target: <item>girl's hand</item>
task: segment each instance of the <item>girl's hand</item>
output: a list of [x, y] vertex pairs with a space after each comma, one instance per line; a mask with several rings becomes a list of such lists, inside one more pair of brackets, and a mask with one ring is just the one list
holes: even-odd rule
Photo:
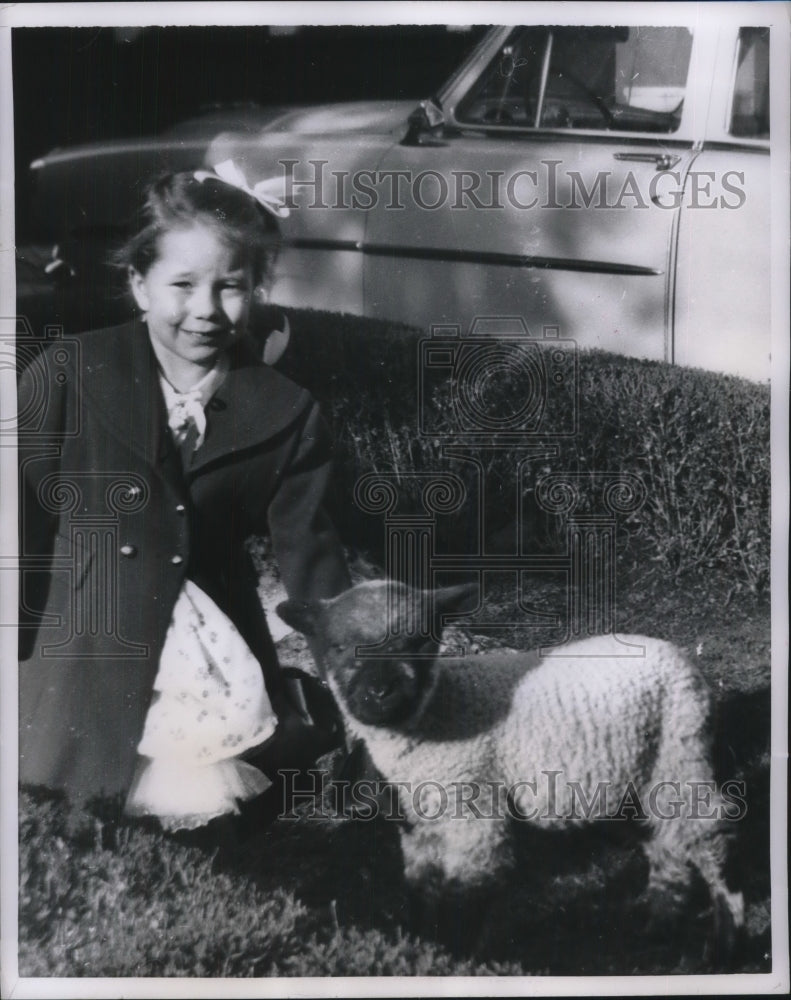
[[272, 780], [276, 780], [278, 772], [284, 770], [307, 770], [315, 764], [318, 758], [341, 745], [343, 737], [340, 725], [330, 726], [308, 722], [294, 709], [290, 709], [280, 719], [275, 733], [265, 742], [244, 752], [240, 758], [256, 767]]

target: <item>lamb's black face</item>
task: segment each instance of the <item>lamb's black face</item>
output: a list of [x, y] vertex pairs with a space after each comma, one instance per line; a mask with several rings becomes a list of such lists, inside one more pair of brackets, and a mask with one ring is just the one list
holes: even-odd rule
[[417, 707], [423, 690], [428, 664], [403, 660], [358, 660], [351, 669], [343, 669], [340, 673], [343, 677], [343, 688], [349, 710], [359, 721], [369, 725], [391, 725], [407, 721]]
[[407, 722], [418, 706], [429, 679], [437, 642], [404, 626], [404, 620], [399, 616], [397, 599], [407, 594], [403, 587], [372, 583], [347, 592], [331, 603], [322, 616], [319, 632], [325, 644], [323, 659], [326, 668], [351, 714], [366, 725], [392, 725]]
[[289, 601], [278, 606], [278, 612], [286, 622], [314, 639], [319, 652], [321, 665], [344, 707], [363, 724], [380, 726], [407, 724], [419, 707], [435, 674], [435, 658], [438, 650], [442, 615], [461, 610], [478, 590], [465, 585], [429, 591], [414, 590], [400, 583], [383, 580], [359, 584], [330, 600], [307, 604]]

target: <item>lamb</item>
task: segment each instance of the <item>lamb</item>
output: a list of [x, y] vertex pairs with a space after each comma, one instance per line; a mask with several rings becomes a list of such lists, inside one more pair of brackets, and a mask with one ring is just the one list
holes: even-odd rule
[[[679, 912], [696, 868], [709, 888], [716, 934], [727, 943], [744, 920], [742, 894], [729, 891], [723, 876], [726, 843], [721, 820], [732, 816], [727, 798], [714, 788], [708, 738], [709, 696], [704, 680], [679, 648], [665, 641], [641, 636], [623, 637], [645, 653], [641, 656], [613, 656], [606, 637], [595, 636], [571, 643], [549, 656], [504, 650], [457, 658], [437, 654], [441, 616], [465, 608], [473, 593], [467, 585], [420, 593], [394, 582], [369, 580], [330, 600], [308, 605], [287, 601], [277, 608], [282, 619], [311, 638], [350, 735], [363, 741], [379, 773], [396, 789], [405, 821], [399, 828], [407, 883], [418, 889], [428, 887], [474, 889], [506, 875], [513, 860], [510, 844], [514, 820], [556, 831], [624, 815], [624, 803], [645, 829], [643, 848], [649, 864], [648, 899], [656, 913]], [[431, 608], [430, 627], [421, 627], [414, 609]], [[381, 645], [388, 621], [390, 640]], [[378, 642], [377, 656], [367, 655]]]

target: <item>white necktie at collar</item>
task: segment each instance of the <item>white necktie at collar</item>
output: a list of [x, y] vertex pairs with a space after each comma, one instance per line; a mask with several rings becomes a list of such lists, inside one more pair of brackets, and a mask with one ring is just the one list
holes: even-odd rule
[[218, 359], [214, 367], [189, 390], [181, 393], [172, 386], [160, 371], [160, 379], [168, 415], [168, 423], [177, 445], [182, 446], [194, 427], [195, 440], [192, 450], [196, 450], [204, 443], [207, 424], [205, 414], [205, 407], [225, 379], [229, 368], [229, 362], [227, 356], [223, 354]]

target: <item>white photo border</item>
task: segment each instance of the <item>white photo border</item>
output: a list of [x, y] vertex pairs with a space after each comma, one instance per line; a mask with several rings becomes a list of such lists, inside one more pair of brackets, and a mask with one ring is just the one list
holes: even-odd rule
[[[598, 24], [615, 17], [620, 24], [650, 18], [652, 23], [693, 23], [700, 18], [738, 18], [748, 7], [750, 24], [771, 24], [771, 120], [773, 293], [772, 444], [772, 819], [771, 842], [773, 967], [771, 974], [734, 976], [470, 978], [220, 980], [216, 979], [20, 979], [16, 962], [16, 901], [18, 853], [16, 839], [16, 676], [8, 665], [16, 660], [14, 629], [0, 628], [2, 716], [2, 866], [1, 954], [2, 992], [9, 997], [115, 997], [409, 996], [638, 995], [695, 993], [732, 994], [784, 992], [789, 988], [787, 862], [788, 605], [787, 572], [789, 492], [788, 442], [789, 320], [789, 131], [790, 5], [786, 3], [672, 3], [646, 6], [636, 3], [333, 3], [121, 3], [10, 4], [0, 12], [0, 289], [3, 333], [11, 332], [14, 299], [14, 181], [11, 31], [14, 27], [291, 24], [333, 25], [354, 24], [519, 23], [526, 18], [537, 23]], [[0, 522], [0, 565], [17, 545], [15, 459], [12, 448], [0, 448], [0, 477], [3, 513]], [[1, 369], [2, 422], [13, 419], [15, 396], [14, 371]], [[2, 621], [12, 621], [17, 595], [2, 593]]]

